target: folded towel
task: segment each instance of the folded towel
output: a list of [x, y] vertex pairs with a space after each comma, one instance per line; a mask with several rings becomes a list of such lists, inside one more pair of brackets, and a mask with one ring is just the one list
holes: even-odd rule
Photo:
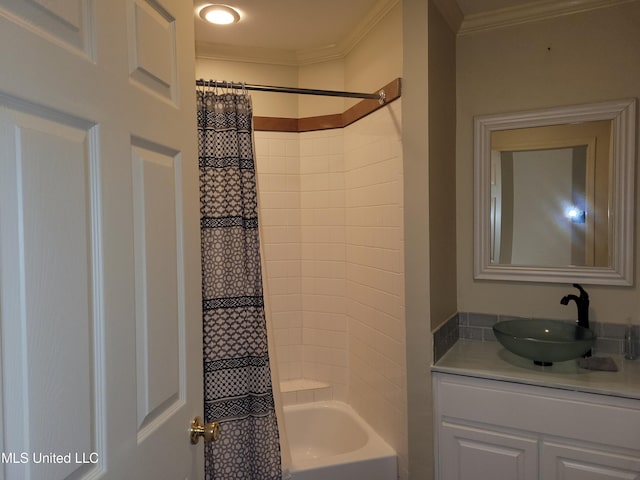
[[614, 361], [611, 357], [588, 357], [579, 359], [578, 364], [581, 368], [592, 370], [609, 371], [618, 371], [618, 368]]

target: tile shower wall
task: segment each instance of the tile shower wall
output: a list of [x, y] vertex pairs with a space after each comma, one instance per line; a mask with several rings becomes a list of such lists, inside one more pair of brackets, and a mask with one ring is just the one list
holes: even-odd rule
[[300, 151], [298, 134], [274, 132], [255, 132], [255, 157], [258, 182], [262, 242], [267, 281], [265, 287], [265, 291], [272, 321], [280, 378], [284, 380], [302, 377], [302, 329], [301, 246], [300, 217]]
[[280, 380], [309, 379], [328, 383], [331, 387], [332, 398], [348, 401], [347, 321], [345, 299], [346, 249], [345, 245], [344, 136], [342, 129], [297, 134], [291, 133], [255, 132], [256, 158], [260, 196], [260, 205], [268, 294], [273, 323]]
[[348, 365], [347, 352], [347, 328], [345, 286], [346, 267], [345, 246], [344, 130], [332, 130], [300, 133], [301, 243], [303, 346], [302, 377], [327, 382], [332, 386], [334, 399], [347, 400]]
[[401, 426], [406, 425], [406, 386], [404, 296], [402, 151], [400, 126], [401, 102], [395, 102], [387, 108], [380, 110], [345, 129], [345, 180], [347, 293], [347, 306], [349, 339], [349, 385], [350, 403], [401, 455], [407, 451], [405, 430]]
[[345, 128], [297, 134], [256, 132], [256, 156], [261, 208], [261, 217], [267, 280], [281, 380], [308, 379], [329, 383], [333, 398], [349, 402], [406, 460], [407, 452], [403, 246], [402, 157], [400, 134], [401, 101], [397, 101]]

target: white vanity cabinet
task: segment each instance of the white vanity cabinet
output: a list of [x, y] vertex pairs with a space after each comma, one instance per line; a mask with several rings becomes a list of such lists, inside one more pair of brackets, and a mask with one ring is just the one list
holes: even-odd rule
[[433, 376], [434, 396], [434, 426], [436, 433], [436, 479], [441, 480], [640, 480], [640, 400], [536, 386], [435, 372]]

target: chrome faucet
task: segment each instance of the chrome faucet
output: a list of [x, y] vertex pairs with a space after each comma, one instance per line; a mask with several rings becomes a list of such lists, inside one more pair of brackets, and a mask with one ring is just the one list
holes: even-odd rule
[[[579, 296], [572, 294], [564, 296], [560, 301], [561, 304], [567, 306], [570, 300], [574, 300], [576, 304], [578, 313], [577, 325], [589, 329], [589, 294], [578, 284], [573, 284], [573, 286], [579, 290], [580, 294]], [[587, 357], [591, 356], [591, 350], [583, 356]]]

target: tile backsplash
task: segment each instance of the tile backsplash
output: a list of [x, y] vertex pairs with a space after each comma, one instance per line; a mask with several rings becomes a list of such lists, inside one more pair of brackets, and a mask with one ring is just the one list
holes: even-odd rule
[[[438, 361], [459, 338], [480, 341], [497, 341], [491, 327], [498, 321], [521, 318], [507, 315], [464, 312], [459, 312], [447, 320], [433, 335], [434, 347], [434, 362]], [[596, 333], [597, 339], [593, 350], [595, 354], [624, 354], [624, 337], [628, 325], [595, 322], [591, 321], [590, 328]], [[633, 330], [635, 342], [635, 351], [640, 353], [640, 325], [634, 325]], [[557, 320], [568, 323], [573, 323], [573, 321]]]

